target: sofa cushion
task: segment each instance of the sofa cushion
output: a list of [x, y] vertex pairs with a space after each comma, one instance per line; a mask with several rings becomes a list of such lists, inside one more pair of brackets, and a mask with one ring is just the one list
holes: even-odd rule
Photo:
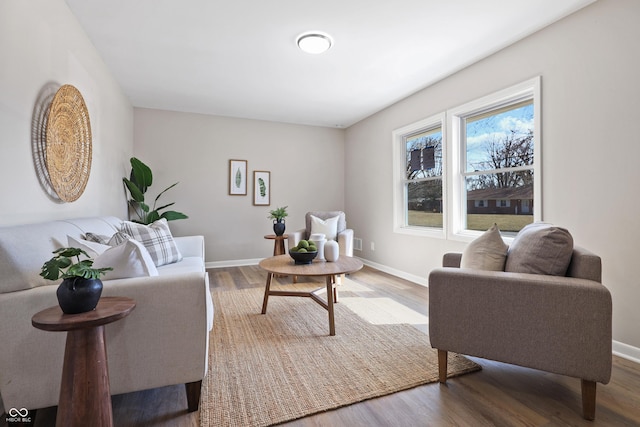
[[570, 262], [573, 250], [573, 239], [569, 231], [564, 228], [554, 226], [547, 223], [537, 222], [525, 226], [516, 236], [509, 248], [505, 267], [505, 271], [561, 276], [565, 275]]
[[99, 268], [112, 267], [113, 271], [107, 271], [102, 277], [103, 281], [118, 279], [123, 278], [149, 276], [158, 276], [158, 271], [154, 262], [146, 248], [140, 242], [130, 239], [115, 247], [111, 247], [95, 258], [93, 268]]
[[461, 268], [467, 268], [494, 271], [503, 271], [505, 267], [505, 262], [507, 255], [508, 246], [504, 242], [501, 236], [497, 224], [493, 224], [487, 231], [467, 245], [462, 254], [460, 265]]
[[167, 220], [163, 218], [149, 225], [140, 224], [128, 221], [123, 221], [121, 231], [127, 234], [144, 245], [148, 251], [156, 266], [160, 266], [180, 261], [182, 257], [176, 245], [168, 225]]

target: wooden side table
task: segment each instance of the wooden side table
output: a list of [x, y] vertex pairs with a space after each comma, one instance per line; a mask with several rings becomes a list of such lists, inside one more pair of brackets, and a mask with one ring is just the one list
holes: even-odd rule
[[267, 239], [274, 240], [274, 247], [273, 256], [281, 255], [286, 254], [286, 252], [284, 242], [285, 239], [288, 239], [288, 235], [284, 234], [280, 236], [278, 236], [274, 234], [269, 234], [271, 235], [265, 235], [264, 238]]
[[36, 313], [32, 318], [32, 326], [47, 331], [67, 331], [67, 334], [56, 426], [72, 427], [91, 426], [113, 426], [113, 420], [108, 372], [104, 326], [125, 317], [136, 307], [135, 300], [125, 297], [102, 297], [94, 311], [77, 314], [64, 314], [58, 305]]

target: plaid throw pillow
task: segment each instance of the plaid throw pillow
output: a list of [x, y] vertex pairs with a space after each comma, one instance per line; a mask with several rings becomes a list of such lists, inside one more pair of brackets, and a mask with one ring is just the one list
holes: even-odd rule
[[114, 247], [119, 245], [127, 241], [132, 238], [132, 237], [125, 233], [120, 230], [110, 237], [102, 235], [95, 234], [89, 232], [85, 234], [85, 240], [92, 242], [99, 243], [104, 245], [108, 245]]
[[149, 225], [142, 224], [126, 221], [124, 221], [121, 227], [121, 231], [144, 245], [148, 251], [156, 266], [160, 266], [181, 261], [182, 257], [173, 238], [168, 225], [167, 220], [163, 218]]

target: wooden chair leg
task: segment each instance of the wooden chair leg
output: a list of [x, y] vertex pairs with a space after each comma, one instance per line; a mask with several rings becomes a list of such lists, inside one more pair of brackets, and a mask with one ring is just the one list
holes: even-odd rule
[[587, 420], [595, 420], [596, 400], [596, 382], [582, 379], [581, 382], [582, 399], [583, 413], [583, 417]]
[[185, 383], [186, 392], [188, 407], [188, 412], [194, 412], [198, 410], [200, 401], [201, 392], [202, 380], [194, 382]]
[[439, 378], [439, 382], [442, 383], [446, 383], [447, 377], [447, 360], [448, 352], [443, 350], [437, 349], [438, 354], [438, 358]]

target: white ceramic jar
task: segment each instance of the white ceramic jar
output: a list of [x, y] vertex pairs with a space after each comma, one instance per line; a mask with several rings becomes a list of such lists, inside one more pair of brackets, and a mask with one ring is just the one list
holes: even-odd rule
[[328, 240], [324, 245], [324, 256], [326, 260], [326, 261], [333, 262], [337, 261], [339, 257], [339, 247], [338, 243], [334, 240]]
[[318, 253], [316, 257], [317, 260], [325, 260], [324, 253], [324, 248], [326, 241], [325, 234], [319, 233], [315, 233], [310, 236], [309, 240], [315, 243], [316, 247], [317, 247]]

